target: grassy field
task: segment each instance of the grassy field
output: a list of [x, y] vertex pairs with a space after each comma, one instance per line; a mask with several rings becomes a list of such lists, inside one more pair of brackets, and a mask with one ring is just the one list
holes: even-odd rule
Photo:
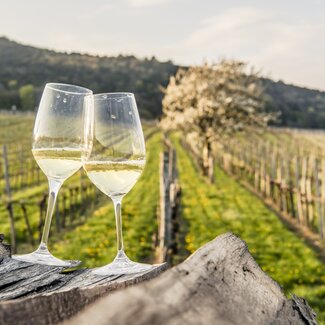
[[[319, 324], [325, 324], [325, 266], [304, 242], [284, 226], [275, 215], [266, 208], [263, 203], [216, 167], [215, 171], [216, 185], [210, 185], [201, 177], [188, 153], [183, 149], [176, 134], [172, 139], [178, 154], [178, 164], [180, 180], [182, 188], [182, 201], [181, 214], [182, 218], [181, 233], [182, 240], [178, 261], [182, 260], [201, 246], [221, 233], [232, 231], [246, 241], [252, 254], [264, 271], [281, 284], [287, 294], [293, 293], [305, 297], [311, 305], [319, 314]], [[137, 261], [152, 261], [154, 244], [157, 232], [157, 209], [159, 194], [159, 154], [162, 149], [161, 135], [159, 131], [146, 140], [147, 150], [147, 163], [143, 174], [133, 189], [124, 199], [122, 208], [125, 249], [129, 257]], [[85, 209], [78, 210], [77, 222], [59, 234], [53, 231], [50, 240], [50, 250], [60, 258], [79, 259], [83, 261], [83, 266], [92, 267], [103, 265], [111, 261], [116, 253], [116, 245], [115, 222], [112, 202], [102, 194], [98, 193], [96, 200]], [[0, 115], [0, 125], [1, 143], [9, 143], [12, 147], [22, 139], [25, 144], [26, 154], [30, 155], [32, 121], [32, 117], [5, 117]], [[42, 177], [40, 184], [15, 189], [13, 196], [15, 200], [27, 200], [36, 202], [48, 190], [46, 178]], [[15, 208], [16, 227], [20, 252], [29, 251], [33, 248], [26, 241], [26, 227], [20, 210]], [[36, 243], [38, 238], [39, 213], [37, 204], [27, 207]], [[9, 239], [9, 225], [7, 212], [3, 200], [0, 206], [0, 233], [4, 233]], [[269, 141], [280, 143], [284, 141], [291, 143], [290, 133], [277, 132], [266, 133], [263, 137]], [[307, 133], [297, 133], [297, 137], [306, 144], [306, 148], [314, 144], [315, 138]], [[77, 174], [65, 183], [62, 190], [68, 189], [70, 185], [80, 183], [80, 175]], [[146, 126], [145, 134], [153, 130]], [[14, 163], [15, 156], [11, 156], [11, 162]], [[4, 184], [0, 182], [2, 194]], [[318, 135], [317, 139], [321, 139], [322, 135]], [[56, 229], [53, 222], [52, 229]]]
[[224, 173], [217, 166], [215, 169], [216, 185], [207, 184], [196, 169], [191, 157], [180, 145], [178, 137], [174, 137], [173, 141], [178, 155], [178, 164], [182, 193], [182, 216], [184, 220], [181, 228], [183, 232], [184, 241], [182, 249], [183, 254], [191, 253], [208, 241], [213, 239], [216, 235], [231, 231], [247, 242], [250, 251], [261, 267], [266, 272], [282, 286], [287, 294], [294, 293], [305, 297], [311, 305], [319, 314], [319, 320], [321, 324], [325, 324], [325, 265], [318, 259], [313, 251], [303, 243], [303, 241], [285, 227], [279, 220], [276, 215], [266, 208], [262, 202]]
[[4, 114], [0, 114], [0, 144], [10, 144], [12, 143], [16, 144], [20, 142], [27, 143], [31, 143], [31, 139], [32, 131], [34, 120], [34, 115], [21, 115], [23, 116]]

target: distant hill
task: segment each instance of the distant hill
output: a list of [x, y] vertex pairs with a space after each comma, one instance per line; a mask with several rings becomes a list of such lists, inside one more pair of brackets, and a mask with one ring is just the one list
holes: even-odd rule
[[[32, 109], [33, 104], [21, 101], [24, 86], [29, 85], [29, 92], [32, 85], [35, 95], [35, 104], [39, 99], [44, 85], [48, 82], [72, 83], [90, 88], [95, 92], [106, 92], [123, 91], [134, 92], [136, 96], [140, 113], [143, 118], [158, 118], [161, 114], [161, 102], [163, 95], [160, 87], [165, 87], [168, 83], [169, 77], [175, 73], [179, 67], [170, 61], [160, 62], [153, 57], [149, 59], [139, 59], [133, 56], [102, 57], [75, 53], [67, 54], [20, 44], [0, 36], [0, 109], [9, 109], [13, 104], [19, 108]], [[310, 128], [325, 128], [325, 92], [318, 91], [286, 84], [281, 81], [273, 81], [269, 79], [262, 79], [265, 89], [267, 108], [271, 111], [280, 111], [281, 115], [276, 125], [284, 126]]]
[[286, 84], [281, 81], [276, 82], [269, 79], [263, 79], [263, 83], [265, 88], [267, 109], [271, 111], [280, 111], [281, 115], [276, 125], [300, 128], [310, 128], [325, 129], [325, 92]]
[[10, 108], [14, 104], [20, 109], [21, 105], [19, 91], [20, 87], [31, 83], [35, 88], [37, 103], [46, 82], [57, 82], [77, 84], [91, 89], [95, 92], [113, 92], [118, 91], [135, 92], [139, 110], [142, 117], [153, 118], [161, 115], [161, 102], [163, 95], [160, 90], [161, 86], [165, 87], [168, 83], [169, 77], [177, 71], [178, 67], [171, 62], [160, 62], [153, 58], [140, 60], [133, 56], [102, 57], [72, 53], [63, 53], [27, 46], [12, 41], [0, 36], [0, 109]]

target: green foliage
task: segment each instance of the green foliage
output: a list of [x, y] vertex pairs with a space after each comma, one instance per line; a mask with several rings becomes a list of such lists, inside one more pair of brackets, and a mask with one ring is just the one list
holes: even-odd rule
[[177, 151], [179, 174], [182, 190], [182, 216], [184, 220], [181, 227], [184, 241], [181, 251], [187, 253], [180, 257], [182, 259], [219, 234], [231, 231], [245, 240], [251, 253], [262, 268], [266, 272], [282, 286], [287, 294], [294, 293], [305, 297], [311, 305], [319, 314], [319, 322], [325, 325], [325, 266], [317, 257], [313, 250], [306, 246], [303, 241], [285, 227], [279, 220], [276, 215], [266, 208], [261, 201], [247, 191], [231, 178], [224, 174], [219, 168], [215, 167], [216, 185], [207, 184], [205, 180], [195, 168], [192, 160], [180, 144], [178, 138], [174, 136], [173, 141]]
[[61, 53], [22, 45], [0, 37], [0, 109], [8, 109], [14, 104], [18, 106], [19, 94], [18, 90], [12, 88], [9, 84], [11, 80], [16, 80], [18, 88], [27, 84], [32, 84], [35, 88], [37, 101], [39, 100], [45, 83], [50, 82], [57, 82], [81, 85], [91, 89], [96, 93], [105, 92], [126, 91], [135, 93], [140, 114], [142, 118], [152, 118], [160, 115], [162, 95], [160, 88], [167, 85], [169, 76], [175, 73], [177, 68], [171, 61], [160, 62], [153, 58], [140, 60], [133, 56], [103, 57], [86, 55]]
[[17, 80], [10, 80], [9, 79], [8, 84], [9, 89], [15, 89], [17, 86]]
[[30, 84], [20, 87], [19, 92], [19, 93], [21, 105], [23, 110], [27, 111], [28, 110], [34, 110], [35, 106], [35, 93], [34, 86]]
[[[0, 144], [21, 143], [26, 141], [30, 143], [31, 141], [32, 130], [33, 126], [34, 118], [33, 116], [18, 116], [6, 114], [0, 114]], [[26, 150], [30, 150], [31, 148], [30, 144]]]

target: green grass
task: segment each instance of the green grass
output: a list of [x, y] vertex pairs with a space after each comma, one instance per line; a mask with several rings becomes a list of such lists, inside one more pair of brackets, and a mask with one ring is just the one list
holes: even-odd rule
[[[143, 261], [152, 258], [153, 238], [157, 231], [157, 225], [156, 214], [159, 197], [159, 153], [161, 149], [161, 134], [157, 133], [150, 138], [147, 143], [147, 161], [145, 169], [142, 176], [132, 190], [123, 200], [122, 208], [124, 241], [126, 253], [132, 259], [138, 261]], [[106, 203], [89, 216], [85, 223], [65, 235], [63, 239], [54, 245], [52, 250], [55, 255], [61, 258], [73, 259], [78, 259], [83, 261], [82, 266], [93, 267], [103, 265], [109, 263], [116, 256], [116, 240], [115, 221], [113, 207], [111, 200], [103, 196]]]
[[[180, 179], [182, 187], [182, 212], [183, 220], [181, 237], [185, 239], [181, 244], [180, 260], [219, 234], [232, 231], [246, 241], [252, 254], [262, 268], [273, 278], [283, 286], [286, 293], [293, 293], [305, 297], [319, 315], [319, 324], [325, 324], [325, 266], [317, 258], [314, 252], [280, 222], [277, 217], [265, 207], [263, 203], [216, 167], [216, 185], [209, 185], [197, 172], [191, 159], [178, 142], [177, 137], [172, 137], [177, 150]], [[75, 224], [68, 226], [60, 235], [55, 232], [55, 221], [53, 220], [50, 248], [53, 253], [62, 258], [83, 260], [85, 266], [91, 267], [103, 265], [111, 261], [116, 253], [116, 243], [115, 222], [112, 202], [101, 194], [96, 204], [89, 204], [86, 210], [78, 210], [79, 218]], [[139, 181], [123, 201], [123, 217], [124, 239], [127, 254], [136, 261], [144, 261], [152, 259], [154, 235], [157, 231], [156, 215], [159, 193], [159, 154], [162, 146], [159, 132], [147, 140], [147, 162], [145, 170]], [[11, 148], [15, 149], [18, 143], [22, 143], [26, 153], [26, 157], [30, 157], [31, 135], [33, 118], [21, 116], [0, 116], [0, 143], [9, 143]], [[36, 204], [27, 206], [36, 241], [38, 236], [37, 228], [39, 220], [39, 213], [37, 203], [48, 189], [46, 180], [43, 176], [40, 184], [14, 189], [13, 196], [15, 200], [23, 199]], [[31, 247], [26, 242], [26, 228], [21, 211], [15, 206], [16, 226], [20, 252], [30, 251]], [[0, 204], [0, 230], [9, 240], [9, 227], [8, 216], [4, 204]], [[274, 142], [288, 143], [290, 136], [270, 132], [265, 139]], [[64, 184], [61, 194], [70, 186], [80, 181], [78, 174]], [[10, 165], [19, 167], [19, 158], [14, 153], [10, 157]], [[302, 141], [318, 141], [314, 135], [299, 135]], [[149, 133], [152, 128], [145, 127], [145, 133]], [[0, 181], [0, 186], [3, 187], [3, 181]]]
[[31, 138], [32, 130], [34, 119], [34, 115], [18, 115], [4, 114], [0, 114], [0, 144], [6, 144], [27, 142], [31, 143]]
[[215, 169], [216, 185], [207, 184], [196, 169], [191, 158], [179, 143], [177, 136], [173, 136], [173, 142], [177, 151], [179, 175], [182, 189], [182, 216], [184, 220], [183, 235], [185, 239], [182, 250], [191, 253], [220, 234], [231, 231], [247, 242], [250, 251], [262, 269], [266, 272], [282, 286], [287, 294], [292, 293], [305, 297], [318, 314], [318, 319], [321, 324], [325, 324], [325, 266], [316, 256], [313, 250], [306, 246], [303, 241], [285, 227], [279, 220], [276, 215], [266, 208], [264, 204], [217, 167]]

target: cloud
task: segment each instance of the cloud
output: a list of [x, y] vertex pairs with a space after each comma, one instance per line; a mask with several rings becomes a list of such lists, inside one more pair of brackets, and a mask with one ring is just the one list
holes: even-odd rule
[[[183, 41], [178, 44], [177, 48], [181, 51], [185, 50], [187, 52], [190, 50], [195, 53], [211, 53], [215, 51], [220, 54], [227, 54], [221, 52], [227, 52], [228, 56], [232, 51], [235, 55], [236, 50], [244, 45], [247, 47], [252, 40], [256, 39], [257, 35], [256, 30], [256, 25], [260, 24], [269, 19], [268, 14], [261, 10], [254, 8], [235, 8], [227, 11], [221, 14], [204, 19], [193, 32], [188, 35]], [[257, 34], [261, 34], [259, 30]]]
[[92, 9], [88, 10], [79, 15], [79, 20], [92, 20], [92, 19], [102, 15], [110, 12], [116, 7], [114, 3], [107, 3], [101, 6], [94, 6]]
[[304, 85], [325, 88], [325, 45], [322, 39], [325, 34], [325, 20], [314, 21], [291, 19], [281, 13], [255, 8], [241, 7], [231, 9], [203, 20], [194, 31], [181, 41], [165, 48], [165, 53], [170, 52], [178, 62], [199, 63], [204, 59], [215, 60], [223, 56], [245, 60], [267, 72], [272, 69], [272, 77], [281, 78], [290, 82], [294, 81]]
[[134, 7], [150, 7], [164, 4], [169, 2], [171, 0], [128, 0], [127, 3]]

